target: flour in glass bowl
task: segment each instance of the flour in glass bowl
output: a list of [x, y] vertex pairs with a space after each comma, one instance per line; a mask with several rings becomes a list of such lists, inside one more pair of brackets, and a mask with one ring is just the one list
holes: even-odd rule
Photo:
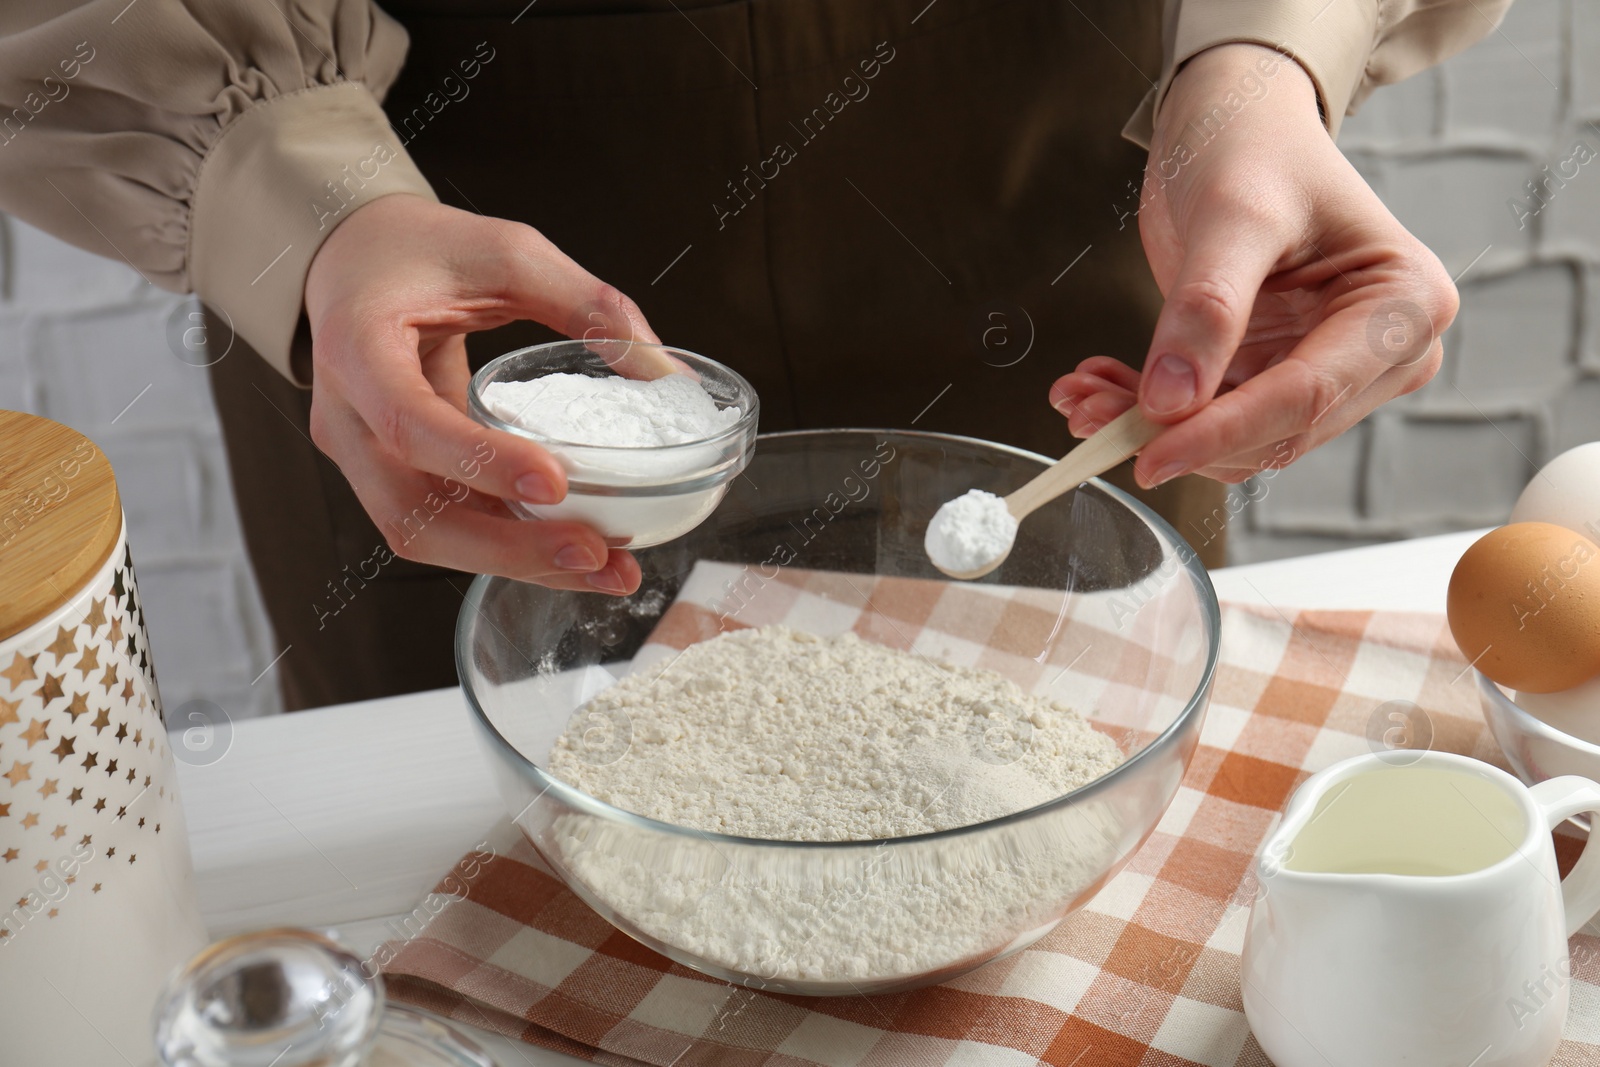
[[[1115, 744], [1066, 707], [1028, 693], [997, 672], [938, 663], [846, 635], [824, 638], [774, 626], [728, 634], [690, 647], [677, 658], [622, 680], [580, 708], [550, 754], [550, 772], [590, 795], [634, 813], [692, 829], [775, 840], [836, 841], [895, 838], [972, 825], [1047, 802], [1110, 771], [1123, 759]], [[731, 859], [725, 846], [698, 854], [694, 841], [668, 841], [640, 829], [575, 813], [556, 819], [556, 843], [571, 870], [604, 905], [651, 937], [723, 968], [781, 979], [852, 980], [919, 975], [991, 953], [1003, 942], [1035, 934], [1105, 870], [1115, 838], [1114, 817], [1089, 805], [1071, 819], [1026, 821], [1000, 830], [893, 848], [824, 852], [750, 848]], [[587, 739], [596, 724], [625, 724], [630, 743], [619, 758], [591, 759]]]

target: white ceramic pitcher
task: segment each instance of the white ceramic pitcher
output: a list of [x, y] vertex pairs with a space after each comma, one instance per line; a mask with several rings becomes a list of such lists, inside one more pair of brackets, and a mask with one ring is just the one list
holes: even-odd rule
[[1403, 766], [1389, 753], [1351, 758], [1318, 773], [1301, 786], [1255, 862], [1261, 891], [1253, 904], [1243, 952], [1242, 989], [1245, 1012], [1259, 1043], [1277, 1067], [1359, 1067], [1402, 1063], [1412, 1067], [1533, 1067], [1547, 1063], [1559, 1042], [1568, 1007], [1568, 938], [1600, 911], [1600, 849], [1588, 848], [1565, 881], [1560, 881], [1549, 831], [1574, 813], [1600, 812], [1600, 785], [1568, 775], [1529, 788], [1493, 766], [1462, 756], [1425, 751], [1405, 754]]

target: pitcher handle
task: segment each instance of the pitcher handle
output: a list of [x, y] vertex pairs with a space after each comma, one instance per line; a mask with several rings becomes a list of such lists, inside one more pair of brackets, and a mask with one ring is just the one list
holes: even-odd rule
[[1573, 935], [1600, 912], [1600, 847], [1596, 847], [1597, 834], [1600, 830], [1600, 784], [1580, 776], [1570, 775], [1553, 778], [1531, 787], [1533, 800], [1545, 814], [1548, 828], [1553, 830], [1573, 814], [1589, 813], [1591, 817], [1591, 835], [1579, 859], [1561, 885], [1566, 917], [1567, 937]]

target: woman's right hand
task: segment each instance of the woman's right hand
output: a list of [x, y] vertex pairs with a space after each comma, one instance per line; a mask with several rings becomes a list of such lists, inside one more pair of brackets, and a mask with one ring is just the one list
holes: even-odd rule
[[[629, 552], [608, 547], [598, 532], [578, 522], [519, 520], [502, 502], [508, 498], [546, 506], [566, 496], [566, 474], [552, 455], [530, 440], [484, 427], [466, 415], [466, 334], [529, 318], [572, 336], [635, 338], [658, 342], [635, 303], [579, 266], [531, 227], [450, 208], [417, 196], [396, 193], [357, 208], [324, 242], [308, 270], [304, 299], [313, 337], [313, 399], [310, 423], [312, 440], [339, 468], [397, 556], [472, 573], [492, 573], [551, 587], [625, 594], [638, 589], [641, 569]], [[648, 368], [617, 368], [624, 373], [653, 378]], [[641, 359], [660, 351], [642, 344]]]

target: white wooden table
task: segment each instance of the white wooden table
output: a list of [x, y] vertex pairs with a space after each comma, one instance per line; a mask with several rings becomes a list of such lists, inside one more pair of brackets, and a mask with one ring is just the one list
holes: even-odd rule
[[[204, 917], [214, 937], [274, 925], [333, 927], [344, 941], [363, 953], [397, 933], [388, 924], [417, 905], [442, 875], [501, 816], [501, 807], [458, 689], [445, 689], [237, 723], [226, 755], [207, 766], [178, 767]], [[1212, 575], [1221, 600], [1293, 608], [1443, 611], [1449, 571], [1481, 530], [1222, 570]], [[504, 1067], [582, 1064], [575, 1059], [474, 1031]]]

